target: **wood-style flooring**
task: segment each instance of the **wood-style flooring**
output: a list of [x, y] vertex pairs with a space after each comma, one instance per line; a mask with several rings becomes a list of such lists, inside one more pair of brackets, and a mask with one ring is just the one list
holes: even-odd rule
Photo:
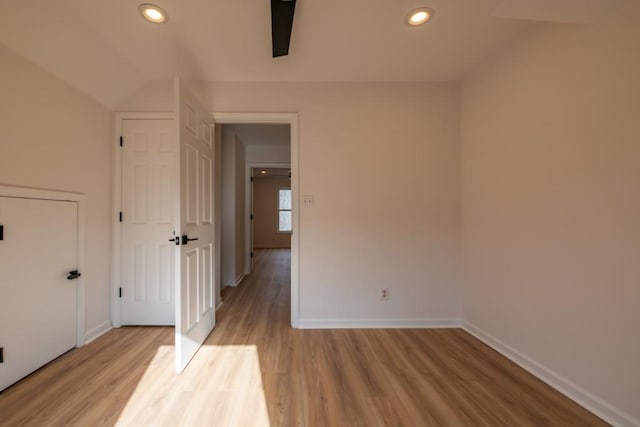
[[87, 346], [70, 352], [0, 394], [0, 426], [122, 425], [211, 426], [480, 426], [607, 425], [602, 421], [460, 329], [410, 330], [295, 330], [290, 328], [290, 252], [286, 250], [257, 250], [255, 272], [236, 288], [226, 288], [223, 292], [224, 303], [217, 313], [217, 327], [182, 375], [173, 372], [173, 329], [164, 327], [129, 327], [112, 330]]

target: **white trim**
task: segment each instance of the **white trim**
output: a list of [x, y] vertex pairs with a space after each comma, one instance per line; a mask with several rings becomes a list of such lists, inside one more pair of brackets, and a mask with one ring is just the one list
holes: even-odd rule
[[223, 305], [223, 301], [221, 299], [216, 302], [216, 304], [215, 311], [217, 312], [221, 307]]
[[292, 226], [293, 229], [291, 243], [291, 325], [295, 328], [299, 328], [299, 207], [299, 117], [298, 113], [213, 113], [214, 122], [222, 124], [289, 124], [291, 135], [290, 139], [291, 161], [290, 165], [292, 176], [291, 191], [292, 189], [292, 215], [293, 219]]
[[85, 223], [85, 194], [26, 187], [3, 185], [0, 184], [0, 195], [8, 197], [21, 198], [50, 200], [75, 202], [77, 207], [77, 266], [82, 275], [77, 280], [77, 335], [76, 340], [78, 348], [85, 345], [86, 313], [86, 291], [85, 278], [86, 274], [85, 261]]
[[226, 287], [228, 286], [233, 287], [237, 287], [244, 278], [246, 274], [244, 273], [246, 272], [242, 272], [235, 278], [234, 282], [229, 284], [229, 283], [224, 286]]
[[122, 209], [122, 151], [120, 145], [120, 138], [122, 135], [122, 124], [123, 120], [173, 120], [175, 116], [173, 112], [115, 112], [114, 117], [113, 152], [113, 190], [112, 235], [111, 278], [111, 315], [113, 327], [119, 327], [122, 325], [121, 320], [121, 305], [118, 290], [121, 280], [121, 245], [122, 225], [119, 221], [119, 213]]
[[462, 325], [462, 320], [457, 318], [408, 318], [404, 319], [299, 319], [299, 329], [397, 329], [416, 328], [414, 329], [455, 328], [460, 328]]
[[88, 344], [106, 333], [112, 329], [113, 329], [111, 321], [106, 321], [96, 327], [92, 328], [91, 330], [87, 331], [85, 339], [85, 344]]
[[478, 327], [464, 320], [463, 325], [464, 330], [536, 377], [610, 424], [617, 426], [640, 426], [640, 420], [635, 419], [631, 416], [577, 385], [556, 372], [539, 363]]

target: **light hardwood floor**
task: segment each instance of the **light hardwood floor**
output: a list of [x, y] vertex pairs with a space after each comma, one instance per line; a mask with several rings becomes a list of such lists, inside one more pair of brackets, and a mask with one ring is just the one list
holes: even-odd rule
[[296, 330], [289, 327], [289, 250], [266, 250], [257, 252], [255, 272], [238, 287], [225, 289], [216, 328], [182, 375], [173, 374], [173, 328], [132, 327], [113, 330], [85, 347], [72, 351], [0, 394], [0, 425], [69, 425], [92, 426], [98, 425], [275, 426], [464, 426], [500, 425], [509, 426], [572, 425], [593, 426], [605, 423], [461, 330], [455, 329], [421, 330]]

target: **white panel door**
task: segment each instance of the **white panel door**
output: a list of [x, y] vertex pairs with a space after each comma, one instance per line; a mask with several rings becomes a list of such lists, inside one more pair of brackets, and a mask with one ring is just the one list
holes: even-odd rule
[[178, 153], [173, 120], [122, 120], [123, 139], [122, 156], [122, 211], [121, 314], [122, 325], [173, 325], [175, 308], [174, 293], [174, 244], [168, 240], [173, 237], [175, 217], [174, 210], [177, 160]]
[[176, 339], [175, 343], [176, 359], [176, 372], [182, 372], [195, 353], [215, 326], [214, 263], [214, 255], [213, 162], [212, 118], [198, 101], [177, 78], [175, 84], [175, 108], [179, 142], [180, 158], [180, 198], [178, 210], [179, 220], [176, 227], [180, 232], [182, 239], [176, 263], [176, 281], [179, 285], [176, 292]]
[[0, 241], [0, 345], [3, 349], [4, 363], [0, 364], [0, 391], [77, 345], [77, 280], [67, 280], [69, 272], [77, 269], [77, 202], [72, 202], [8, 197], [0, 196], [0, 223], [3, 227], [3, 237]]
[[214, 261], [214, 249], [215, 245], [213, 209], [213, 143], [212, 132], [213, 120], [199, 102], [180, 80], [175, 78], [175, 111], [180, 153], [180, 202], [176, 207], [179, 212], [176, 229], [180, 230], [182, 240], [176, 262], [176, 291], [176, 371], [181, 373], [215, 326]]

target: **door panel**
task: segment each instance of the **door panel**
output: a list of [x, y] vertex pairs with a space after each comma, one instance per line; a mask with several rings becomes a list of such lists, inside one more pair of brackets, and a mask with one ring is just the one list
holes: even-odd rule
[[123, 120], [122, 126], [124, 141], [122, 156], [122, 202], [123, 210], [121, 279], [122, 283], [121, 320], [123, 325], [174, 325], [174, 294], [173, 281], [174, 245], [167, 240], [173, 236], [174, 224], [175, 183], [177, 179], [176, 167], [178, 159], [178, 153], [175, 135], [175, 126], [172, 120]]
[[77, 280], [67, 280], [68, 272], [77, 269], [77, 202], [5, 197], [0, 196], [0, 224], [4, 225], [4, 238], [0, 242], [0, 344], [4, 349], [4, 363], [0, 365], [0, 391], [77, 345]]
[[176, 223], [176, 229], [180, 230], [180, 234], [196, 240], [185, 242], [179, 247], [179, 255], [176, 260], [176, 283], [180, 283], [176, 291], [176, 371], [181, 373], [215, 325], [214, 290], [214, 262], [213, 173], [213, 148], [211, 127], [213, 123], [210, 116], [188, 89], [176, 78], [175, 85], [175, 104], [180, 152], [180, 188], [179, 219]]

